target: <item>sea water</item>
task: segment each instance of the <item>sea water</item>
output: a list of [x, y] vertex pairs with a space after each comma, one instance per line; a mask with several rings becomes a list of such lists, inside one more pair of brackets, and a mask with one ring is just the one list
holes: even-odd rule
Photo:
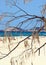
[[[32, 32], [23, 32], [17, 31], [19, 32], [12, 31], [8, 31], [5, 33], [4, 31], [0, 31], [0, 37], [2, 37], [6, 35], [9, 36], [27, 36], [32, 35]], [[39, 36], [46, 36], [46, 32], [41, 32], [40, 31]]]

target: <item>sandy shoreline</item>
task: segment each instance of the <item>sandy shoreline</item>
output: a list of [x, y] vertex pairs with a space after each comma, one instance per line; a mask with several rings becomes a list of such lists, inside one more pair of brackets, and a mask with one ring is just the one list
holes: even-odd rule
[[[0, 65], [11, 65], [10, 60], [11, 60], [11, 58], [14, 58], [12, 60], [13, 61], [13, 65], [17, 65], [17, 63], [16, 63], [16, 59], [18, 60], [18, 65], [21, 65], [22, 64], [22, 65], [31, 65], [31, 58], [32, 56], [31, 55], [29, 57], [24, 58], [24, 55], [27, 54], [27, 52], [26, 53], [25, 52], [23, 54], [22, 53], [25, 50], [31, 47], [30, 45], [31, 45], [31, 39], [32, 39], [32, 37], [30, 37], [30, 39], [28, 39], [28, 43], [30, 47], [28, 47], [26, 48], [24, 47], [24, 42], [21, 43], [20, 45], [10, 54], [6, 58], [0, 60]], [[38, 52], [35, 54], [35, 56], [33, 56], [33, 63], [34, 63], [34, 65], [46, 65], [46, 61], [45, 60], [46, 60], [46, 48], [43, 48], [41, 50], [40, 56], [38, 56]], [[9, 42], [7, 38], [7, 41], [5, 41], [5, 43], [2, 42], [2, 41], [0, 41], [0, 52], [2, 52], [3, 54], [7, 54], [9, 52], [9, 48], [8, 47]], [[10, 46], [10, 50], [12, 50], [17, 44], [19, 41], [23, 40], [26, 36], [22, 36], [22, 37], [19, 36], [19, 37], [15, 37], [16, 40], [11, 40], [11, 42], [10, 42], [11, 46]], [[40, 46], [42, 46], [43, 44], [46, 43], [46, 36], [40, 36]], [[39, 45], [38, 43], [37, 40], [35, 40], [35, 45], [37, 49], [39, 47]], [[0, 37], [0, 39], [3, 39], [3, 37]], [[45, 55], [44, 55], [44, 49], [45, 49]], [[1, 53], [0, 53], [0, 57], [2, 56]], [[19, 57], [19, 55], [21, 55], [22, 54], [22, 56]], [[21, 61], [23, 61], [23, 63], [21, 63]], [[22, 58], [24, 59], [22, 60]], [[19, 62], [20, 62], [20, 63]], [[15, 64], [14, 64], [15, 63]], [[20, 64], [21, 63], [21, 64]]]

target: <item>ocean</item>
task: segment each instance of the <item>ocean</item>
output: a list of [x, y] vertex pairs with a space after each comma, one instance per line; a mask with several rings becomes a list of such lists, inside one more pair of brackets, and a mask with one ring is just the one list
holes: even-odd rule
[[[5, 35], [10, 36], [27, 36], [32, 35], [32, 32], [17, 32], [13, 31], [7, 32], [5, 33], [4, 31], [0, 31], [0, 37], [4, 37]], [[46, 36], [46, 32], [41, 32], [40, 31], [39, 36]]]

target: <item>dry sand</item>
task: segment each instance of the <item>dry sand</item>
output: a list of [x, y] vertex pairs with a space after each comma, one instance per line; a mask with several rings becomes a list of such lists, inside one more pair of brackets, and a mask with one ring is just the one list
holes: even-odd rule
[[[30, 52], [30, 56], [28, 57], [28, 55], [26, 56], [26, 58], [25, 58], [25, 54], [27, 54], [27, 52], [25, 52], [22, 54], [23, 51], [29, 48], [29, 47], [26, 48], [24, 47], [24, 42], [21, 43], [13, 52], [10, 54], [8, 56], [0, 60], [0, 65], [11, 65], [10, 61], [11, 62], [10, 60], [11, 60], [11, 58], [14, 58], [12, 59], [13, 65], [17, 65], [16, 60], [17, 59], [18, 62], [18, 65], [21, 65], [22, 64], [22, 65], [31, 65], [31, 61], [33, 62], [33, 65], [46, 65], [46, 44], [45, 47], [42, 48], [41, 50], [40, 56], [38, 56], [38, 52], [37, 53], [35, 53], [35, 55], [32, 56]], [[3, 43], [2, 41], [0, 41], [0, 52], [2, 52], [3, 54], [7, 54], [9, 52], [8, 45], [9, 43], [8, 40]], [[17, 45], [18, 42], [25, 38], [26, 36], [23, 36], [21, 37], [19, 36], [19, 37], [15, 37], [16, 40], [11, 40], [11, 46], [10, 47], [11, 47], [11, 51]], [[40, 46], [42, 46], [44, 43], [46, 43], [46, 36], [40, 36]], [[37, 40], [35, 40], [35, 44], [34, 45], [36, 46], [36, 50], [39, 47], [39, 44], [38, 44]], [[32, 37], [30, 37], [30, 39], [28, 39], [28, 43], [29, 43], [29, 45], [31, 45], [31, 39], [32, 39]], [[0, 39], [3, 39], [3, 37], [0, 37]], [[1, 53], [0, 53], [0, 57], [2, 56]], [[23, 63], [20, 62], [23, 61]], [[21, 56], [19, 56], [20, 54]], [[31, 47], [31, 46], [30, 46]], [[31, 50], [30, 51], [31, 51]], [[22, 55], [21, 54], [22, 54]], [[14, 63], [15, 63], [15, 64]]]

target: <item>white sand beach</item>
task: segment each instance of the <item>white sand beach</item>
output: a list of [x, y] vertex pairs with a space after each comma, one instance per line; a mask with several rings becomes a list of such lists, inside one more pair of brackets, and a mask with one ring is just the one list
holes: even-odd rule
[[[28, 38], [27, 41], [29, 45], [30, 46], [24, 47], [24, 40], [22, 43], [21, 42], [19, 46], [6, 57], [2, 59], [0, 59], [0, 65], [31, 65], [31, 62], [33, 62], [33, 65], [46, 65], [46, 45], [40, 49], [40, 56], [38, 55], [39, 51], [38, 51], [34, 54], [32, 56], [31, 52], [31, 48], [30, 50], [31, 46], [31, 42], [32, 38], [31, 36], [29, 40]], [[6, 42], [5, 40], [4, 44], [2, 40], [3, 40], [3, 37], [0, 37], [0, 58], [4, 56], [6, 55], [4, 54], [8, 54], [18, 43], [18, 42], [22, 40], [27, 36], [21, 36], [23, 37], [17, 36], [19, 37], [15, 37], [15, 40], [11, 40], [9, 44], [8, 38]], [[41, 36], [39, 37], [40, 39], [40, 46], [42, 46], [45, 42], [46, 44], [46, 36]], [[39, 47], [39, 45], [36, 39], [35, 41], [35, 45], [33, 42], [34, 46], [33, 48], [37, 47], [36, 48], [35, 50], [34, 48], [34, 51], [38, 49]], [[11, 44], [10, 46], [10, 50], [9, 52], [9, 48], [8, 45]], [[26, 50], [28, 51], [25, 51]]]

